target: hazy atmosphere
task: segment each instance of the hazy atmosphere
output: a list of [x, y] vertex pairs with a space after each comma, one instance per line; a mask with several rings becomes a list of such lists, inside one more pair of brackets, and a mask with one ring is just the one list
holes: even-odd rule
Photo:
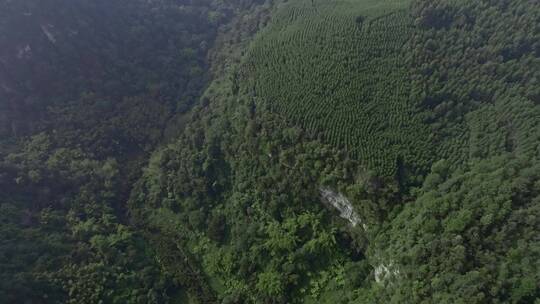
[[540, 304], [540, 2], [536, 0], [0, 0], [0, 304], [176, 304]]

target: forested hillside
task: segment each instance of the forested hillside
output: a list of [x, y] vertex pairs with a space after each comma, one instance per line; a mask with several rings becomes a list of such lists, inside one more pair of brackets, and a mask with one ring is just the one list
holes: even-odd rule
[[0, 139], [0, 303], [540, 303], [540, 2], [532, 0], [338, 0], [217, 0], [197, 1], [5, 0], [0, 2]]
[[110, 303], [163, 303], [176, 297], [183, 290], [161, 273], [140, 230], [130, 225], [126, 204], [129, 194], [151, 151], [164, 141], [181, 131], [188, 111], [195, 104], [210, 78], [208, 54], [213, 45], [219, 29], [240, 12], [249, 8], [253, 3], [246, 1], [123, 1], [8, 0], [0, 2], [0, 190], [1, 217], [0, 248], [0, 303]]

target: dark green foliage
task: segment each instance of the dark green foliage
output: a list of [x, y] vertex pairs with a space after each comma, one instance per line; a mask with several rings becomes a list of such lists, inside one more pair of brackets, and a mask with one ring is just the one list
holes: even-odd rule
[[[207, 290], [200, 298], [216, 293], [217, 298], [227, 303], [298, 303], [307, 297], [320, 298], [327, 289], [327, 283], [337, 288], [345, 284], [341, 277], [335, 279], [334, 274], [343, 272], [357, 260], [355, 253], [346, 247], [338, 247], [339, 234], [347, 234], [349, 228], [333, 219], [330, 212], [319, 202], [318, 184], [324, 180], [334, 185], [354, 181], [354, 169], [358, 166], [336, 151], [314, 141], [301, 142], [305, 135], [297, 128], [289, 128], [275, 116], [263, 108], [258, 108], [250, 115], [250, 103], [237, 106], [229, 111], [222, 107], [231, 101], [213, 101], [216, 112], [208, 113], [203, 122], [193, 122], [180, 139], [154, 155], [146, 172], [133, 194], [131, 209], [138, 210], [137, 221], [160, 235], [174, 234], [169, 240], [183, 240], [183, 246], [159, 248], [158, 256], [189, 256], [189, 272], [197, 273], [189, 282], [194, 289]], [[175, 264], [179, 273], [185, 273], [186, 266]]]
[[[101, 299], [111, 303], [137, 303], [160, 302], [166, 283], [160, 280], [160, 273], [156, 271], [152, 261], [144, 253], [146, 246], [142, 238], [129, 228], [119, 223], [112, 208], [121, 193], [114, 191], [121, 184], [117, 163], [111, 159], [101, 161], [93, 159], [79, 150], [55, 147], [56, 143], [44, 134], [33, 137], [22, 153], [10, 155], [3, 164], [6, 169], [1, 181], [2, 197], [1, 246], [2, 258], [2, 301], [9, 303], [24, 301], [41, 301], [77, 303], [94, 303]], [[108, 288], [111, 284], [116, 286], [114, 292]]]
[[[536, 49], [537, 41], [540, 41], [540, 27], [538, 20], [540, 13], [540, 5], [533, 1], [416, 1], [413, 6], [413, 16], [420, 29], [415, 32], [413, 39], [412, 66], [415, 70], [414, 77], [416, 94], [421, 98], [423, 106], [431, 112], [428, 120], [432, 129], [434, 143], [438, 150], [439, 157], [450, 159], [452, 164], [461, 164], [472, 158], [498, 154], [504, 150], [520, 154], [526, 150], [529, 157], [539, 152], [536, 146], [538, 139], [538, 104], [535, 99], [540, 77], [540, 54]], [[429, 16], [438, 11], [447, 15], [444, 27], [422, 26], [431, 23]]]
[[364, 1], [325, 2], [313, 7], [302, 1], [290, 1], [277, 11], [270, 26], [258, 35], [247, 57], [244, 69], [246, 91], [251, 92], [278, 112], [315, 134], [320, 134], [326, 142], [345, 149], [366, 167], [384, 176], [395, 176], [398, 170], [398, 159], [414, 173], [426, 169], [429, 163], [429, 147], [426, 129], [418, 112], [416, 96], [412, 95], [410, 76], [407, 65], [407, 42], [412, 33], [412, 21], [407, 10], [408, 1]]
[[537, 160], [517, 159], [508, 154], [480, 161], [463, 170], [453, 173], [449, 172], [447, 164], [437, 163], [428, 177], [417, 200], [405, 206], [403, 210], [374, 241], [374, 248], [385, 248], [383, 256], [389, 255], [400, 270], [398, 278], [388, 287], [379, 301], [390, 303], [483, 303], [487, 301], [495, 303], [533, 303], [540, 295], [540, 289], [537, 284], [540, 280], [540, 265], [538, 259], [540, 252], [540, 243], [538, 239], [540, 208], [540, 166]]
[[[216, 34], [217, 24], [211, 24], [207, 16], [221, 13], [211, 7], [211, 1], [198, 1], [194, 4], [164, 0], [150, 2], [117, 0], [111, 1], [45, 1], [24, 0], [15, 2], [3, 1], [0, 5], [3, 23], [0, 27], [0, 43], [4, 46], [0, 52], [0, 108], [6, 115], [0, 115], [0, 134], [3, 138], [30, 135], [39, 131], [52, 130], [66, 133], [67, 146], [76, 145], [72, 141], [82, 139], [86, 140], [76, 144], [88, 146], [93, 153], [127, 153], [150, 149], [159, 139], [167, 121], [176, 111], [185, 112], [197, 100], [207, 76], [206, 51]], [[225, 16], [212, 21], [219, 23]], [[154, 117], [139, 117], [143, 114]]]
[[[206, 55], [217, 32], [218, 26], [233, 16], [232, 8], [244, 8], [252, 4], [232, 2], [227, 4], [210, 1], [70, 1], [0, 1], [0, 167], [0, 201], [2, 212], [0, 227], [0, 303], [161, 303], [175, 299], [184, 292], [183, 287], [160, 268], [152, 250], [154, 243], [145, 238], [146, 232], [129, 225], [125, 202], [148, 154], [161, 140], [171, 117], [181, 117], [197, 100], [208, 77]], [[182, 128], [171, 123], [170, 129]]]
[[539, 3], [535, 1], [393, 0], [289, 1], [138, 1], [39, 1], [0, 1], [0, 60], [0, 303], [534, 303], [540, 302], [540, 212]]

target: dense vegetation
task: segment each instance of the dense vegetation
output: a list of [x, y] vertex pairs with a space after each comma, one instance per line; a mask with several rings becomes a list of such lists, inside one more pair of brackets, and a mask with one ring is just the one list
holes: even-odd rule
[[181, 130], [188, 110], [197, 100], [209, 77], [207, 56], [220, 26], [251, 5], [249, 1], [231, 1], [227, 3], [216, 1], [44, 1], [0, 1], [0, 202], [1, 206], [0, 259], [0, 303], [97, 303], [101, 301], [119, 303], [160, 303], [178, 296], [182, 289], [160, 271], [141, 232], [129, 226], [126, 205], [130, 190], [149, 154], [159, 142]]
[[255, 83], [249, 88], [258, 97], [271, 104], [274, 108], [305, 128], [322, 136], [328, 142], [342, 147], [365, 165], [386, 176], [395, 176], [400, 166], [414, 171], [429, 166], [428, 134], [417, 109], [418, 97], [413, 95], [408, 67], [403, 59], [407, 55], [405, 45], [412, 34], [412, 19], [408, 10], [409, 1], [317, 1], [313, 5], [307, 1], [288, 1], [274, 16], [272, 25], [259, 34], [248, 56], [244, 74]]
[[[539, 303], [540, 299], [540, 37], [540, 4], [536, 1], [387, 0], [189, 1], [0, 1], [0, 44], [9, 46], [0, 52], [0, 303]], [[351, 204], [349, 213], [336, 212], [322, 192]]]

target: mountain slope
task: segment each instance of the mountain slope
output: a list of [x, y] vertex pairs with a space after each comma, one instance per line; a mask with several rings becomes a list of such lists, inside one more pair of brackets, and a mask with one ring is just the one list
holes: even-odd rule
[[[535, 2], [476, 3], [445, 1], [384, 2], [390, 11], [374, 12], [366, 1], [323, 2], [289, 1], [276, 7], [269, 25], [257, 34], [241, 62], [230, 70], [228, 78], [211, 85], [207, 93], [209, 106], [201, 109], [183, 138], [156, 155], [135, 195], [135, 206], [144, 210], [139, 219], [155, 231], [178, 231], [171, 239], [184, 239], [183, 248], [192, 254], [191, 262], [205, 275], [203, 280], [223, 302], [248, 303], [530, 303], [539, 296], [537, 255], [538, 205], [539, 110], [534, 93], [538, 83], [535, 66], [540, 62], [536, 47], [538, 6]], [[349, 199], [363, 225], [352, 226], [322, 202], [323, 188]], [[396, 29], [371, 20], [378, 12], [385, 21], [410, 22], [405, 33], [382, 45], [370, 41], [390, 40]], [[348, 138], [375, 145], [357, 154]], [[508, 59], [508, 40], [516, 40], [516, 48]], [[368, 39], [359, 39], [368, 28], [377, 34]], [[406, 95], [387, 94], [406, 85]], [[505, 28], [500, 23], [519, 23], [519, 28]], [[363, 125], [373, 126], [370, 132], [364, 132]], [[373, 123], [358, 118], [365, 114]], [[392, 141], [388, 134], [395, 134], [399, 140]], [[402, 118], [411, 128], [399, 125]]]
[[247, 57], [245, 70], [246, 80], [254, 83], [245, 86], [248, 90], [253, 88], [253, 94], [293, 121], [314, 133], [319, 134], [328, 142], [345, 149], [352, 156], [358, 159], [366, 166], [384, 176], [395, 176], [403, 166], [414, 171], [424, 169], [429, 161], [428, 135], [418, 108], [418, 100], [414, 93], [407, 63], [409, 40], [413, 33], [413, 20], [408, 9], [410, 5], [409, 1], [317, 1], [312, 4], [308, 1], [287, 1], [276, 13], [270, 26], [258, 35]]
[[0, 202], [2, 211], [0, 227], [0, 303], [98, 303], [161, 303], [178, 297], [185, 291], [161, 272], [141, 231], [129, 224], [126, 203], [130, 191], [150, 153], [164, 138], [182, 130], [181, 119], [199, 97], [209, 75], [207, 53], [215, 38], [218, 28], [251, 3], [238, 2], [190, 1], [42, 1], [25, 0], [21, 1], [0, 1]]
[[[0, 150], [0, 302], [59, 303], [379, 303], [536, 303], [540, 297], [540, 240], [537, 236], [540, 231], [540, 107], [538, 97], [540, 62], [540, 5], [537, 1], [385, 0], [189, 1], [37, 2], [28, 0], [21, 2], [3, 1], [0, 36], [9, 46], [0, 58], [22, 74], [0, 72], [0, 104], [11, 114], [0, 117], [7, 125]], [[70, 68], [59, 63], [87, 52], [84, 48], [60, 48], [68, 57], [55, 52], [49, 34], [57, 41], [85, 42], [101, 61], [85, 74], [84, 61], [74, 59]], [[26, 67], [53, 62], [51, 69], [38, 69], [51, 75], [60, 91], [43, 91]], [[84, 40], [67, 36], [74, 24], [89, 32]], [[25, 18], [30, 18], [28, 35], [12, 35]], [[102, 13], [106, 16], [104, 26], [88, 20]], [[41, 21], [64, 20], [52, 27], [41, 28]], [[25, 15], [37, 7], [40, 18]], [[25, 43], [42, 52], [28, 53]], [[21, 109], [36, 111], [25, 118]]]

